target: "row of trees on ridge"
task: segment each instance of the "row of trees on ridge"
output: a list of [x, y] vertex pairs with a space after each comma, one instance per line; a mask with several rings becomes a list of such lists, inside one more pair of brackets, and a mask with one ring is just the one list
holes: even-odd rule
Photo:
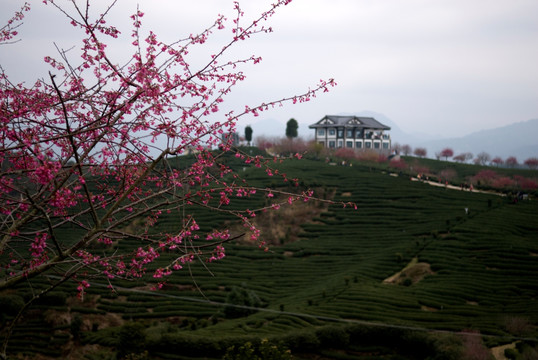
[[[504, 166], [513, 168], [520, 165], [516, 157], [510, 156], [503, 160], [500, 156], [492, 157], [486, 152], [480, 152], [475, 156], [470, 152], [464, 152], [456, 155], [451, 147], [447, 147], [435, 153], [435, 158], [439, 160], [444, 158], [446, 162], [450, 158], [459, 163], [465, 163], [471, 161], [477, 165], [486, 165], [488, 164], [496, 166]], [[423, 158], [427, 156], [427, 150], [422, 147], [417, 147], [413, 150], [411, 146], [407, 144], [401, 145], [396, 143], [392, 146], [396, 153], [407, 156], [412, 154], [418, 157]], [[538, 157], [530, 157], [522, 163], [530, 169], [534, 169], [538, 168]]]

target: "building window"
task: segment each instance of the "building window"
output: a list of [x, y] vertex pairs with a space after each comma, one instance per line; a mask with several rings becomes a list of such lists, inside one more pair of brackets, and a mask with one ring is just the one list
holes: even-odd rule
[[329, 148], [335, 148], [335, 141], [329, 141]]
[[320, 136], [324, 136], [325, 134], [325, 129], [318, 129], [317, 131], [317, 135]]
[[330, 136], [334, 136], [336, 134], [336, 130], [334, 128], [330, 128], [328, 131], [328, 133]]
[[346, 147], [348, 148], [352, 148], [353, 146], [353, 142], [351, 141], [346, 141]]
[[348, 129], [346, 132], [346, 137], [348, 138], [352, 138], [353, 136], [353, 131], [352, 129]]
[[356, 138], [361, 138], [362, 136], [362, 131], [360, 130], [356, 130]]
[[384, 142], [383, 145], [383, 149], [388, 149], [389, 147], [389, 143], [388, 142]]
[[361, 147], [362, 149], [362, 142], [361, 141], [357, 141], [356, 144], [356, 148], [360, 149]]
[[374, 142], [374, 147], [375, 149], [379, 149], [380, 147], [380, 143], [378, 142]]
[[344, 130], [342, 129], [338, 129], [338, 136], [339, 138], [343, 138], [344, 132]]
[[338, 142], [338, 148], [342, 148], [343, 146], [343, 142], [344, 141], [340, 140]]
[[370, 147], [371, 149], [371, 142], [365, 142], [365, 147], [369, 149]]
[[325, 143], [326, 142], [322, 141], [317, 142], [324, 147], [325, 147]]

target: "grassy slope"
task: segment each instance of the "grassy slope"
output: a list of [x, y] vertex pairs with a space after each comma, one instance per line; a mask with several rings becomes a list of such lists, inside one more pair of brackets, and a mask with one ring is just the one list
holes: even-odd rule
[[[339, 184], [339, 193], [351, 192], [351, 196], [340, 199], [355, 201], [360, 208], [356, 211], [334, 207], [320, 219], [322, 223], [304, 225], [303, 240], [273, 250], [275, 254], [253, 262], [241, 257], [240, 250], [229, 261], [239, 267], [235, 271], [225, 262], [214, 267], [217, 281], [226, 285], [225, 278], [231, 275], [234, 282], [244, 282], [277, 308], [278, 304], [284, 304], [286, 310], [354, 319], [402, 323], [444, 329], [461, 330], [467, 328], [476, 328], [486, 332], [496, 333], [500, 331], [499, 317], [509, 314], [531, 316], [536, 320], [536, 313], [530, 313], [537, 289], [531, 280], [538, 268], [535, 256], [537, 221], [532, 215], [536, 207], [533, 203], [508, 205], [496, 196], [451, 191], [355, 168], [339, 168], [336, 175], [333, 168], [328, 167], [318, 174], [317, 180], [326, 178], [328, 184]], [[414, 256], [429, 263], [437, 274], [409, 287], [386, 285], [381, 281], [399, 270]], [[279, 256], [286, 250], [295, 256], [288, 258]], [[430, 311], [421, 310], [421, 305], [429, 306]], [[464, 207], [470, 208], [470, 215], [465, 215]], [[215, 329], [228, 326], [225, 322]], [[493, 202], [490, 208], [488, 198]]]
[[[280, 167], [291, 176], [303, 179], [305, 186], [321, 189], [336, 189], [335, 200], [357, 202], [358, 210], [332, 206], [312, 222], [303, 224], [300, 240], [265, 252], [255, 247], [229, 244], [227, 248], [228, 255], [224, 260], [210, 265], [211, 273], [198, 264], [191, 267], [194, 279], [206, 298], [223, 303], [232, 285], [244, 286], [258, 295], [271, 310], [347, 319], [457, 331], [471, 328], [489, 334], [507, 334], [504, 325], [506, 318], [519, 317], [538, 325], [538, 310], [536, 306], [538, 263], [538, 204], [534, 201], [512, 204], [498, 196], [449, 190], [411, 181], [406, 177], [394, 177], [369, 167], [335, 167], [319, 162], [304, 160], [286, 163]], [[168, 317], [191, 318], [197, 329], [181, 330], [180, 333], [215, 339], [227, 336], [250, 335], [268, 337], [323, 324], [325, 321], [285, 314], [261, 312], [239, 319], [225, 320], [219, 314], [220, 308], [207, 304], [144, 294], [121, 292], [125, 297], [98, 300], [97, 309], [118, 313], [126, 319], [138, 319], [150, 322]], [[434, 274], [411, 286], [384, 284], [382, 280], [401, 270], [414, 257], [430, 264]], [[191, 286], [193, 280], [187, 269], [173, 275], [164, 294], [174, 296], [204, 298]], [[249, 168], [244, 175], [253, 184], [265, 184], [268, 178]], [[175, 218], [163, 218], [161, 226], [174, 227]], [[197, 212], [211, 224], [225, 221]], [[106, 291], [92, 286], [93, 293], [106, 295]], [[252, 205], [263, 203], [263, 199], [251, 199]], [[215, 324], [204, 319], [219, 318]], [[158, 330], [153, 333], [154, 338], [162, 335]], [[130, 287], [137, 285], [120, 283]]]

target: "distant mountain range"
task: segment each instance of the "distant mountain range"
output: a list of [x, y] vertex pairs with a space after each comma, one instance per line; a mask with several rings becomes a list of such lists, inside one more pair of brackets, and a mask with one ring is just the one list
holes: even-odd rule
[[[480, 131], [456, 138], [443, 138], [435, 135], [415, 133], [410, 134], [402, 131], [395, 122], [380, 113], [369, 111], [363, 111], [355, 113], [342, 113], [336, 115], [352, 115], [373, 117], [382, 123], [391, 127], [391, 138], [393, 143], [408, 144], [413, 148], [420, 147], [427, 148], [429, 158], [434, 158], [436, 153], [447, 147], [453, 148], [455, 155], [465, 152], [470, 152], [475, 156], [481, 152], [486, 152], [492, 157], [499, 156], [504, 159], [510, 156], [515, 156], [520, 163], [531, 157], [538, 157], [538, 119], [528, 120], [497, 128]], [[252, 125], [254, 132], [254, 138], [261, 135], [272, 137], [282, 137], [285, 132], [286, 123], [271, 119], [263, 119]], [[313, 133], [307, 124], [299, 123], [299, 136], [306, 139], [313, 138]]]
[[493, 129], [484, 130], [457, 138], [429, 139], [425, 136], [421, 136], [411, 135], [406, 137], [405, 133], [391, 132], [392, 141], [402, 144], [407, 143], [413, 147], [425, 147], [428, 151], [428, 157], [433, 158], [436, 153], [447, 147], [449, 147], [454, 150], [455, 155], [465, 152], [470, 152], [475, 156], [481, 152], [487, 152], [492, 158], [498, 156], [504, 159], [510, 156], [515, 156], [520, 163], [531, 157], [538, 157], [538, 119], [533, 119]]

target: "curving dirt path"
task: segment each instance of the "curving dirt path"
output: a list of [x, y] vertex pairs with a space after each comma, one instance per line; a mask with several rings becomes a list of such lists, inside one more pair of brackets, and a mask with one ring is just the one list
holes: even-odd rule
[[510, 343], [512, 344], [508, 344], [492, 348], [491, 349], [492, 354], [495, 359], [496, 360], [508, 360], [508, 359], [504, 354], [505, 349], [510, 348], [515, 348], [515, 343]]
[[506, 194], [498, 192], [473, 189], [462, 189], [461, 187], [449, 184], [443, 184], [438, 182], [415, 178], [417, 177], [411, 177], [411, 181], [420, 181], [428, 184], [432, 186], [441, 187], [442, 187], [453, 190], [464, 191], [476, 193], [482, 193], [496, 195], [504, 197]]

